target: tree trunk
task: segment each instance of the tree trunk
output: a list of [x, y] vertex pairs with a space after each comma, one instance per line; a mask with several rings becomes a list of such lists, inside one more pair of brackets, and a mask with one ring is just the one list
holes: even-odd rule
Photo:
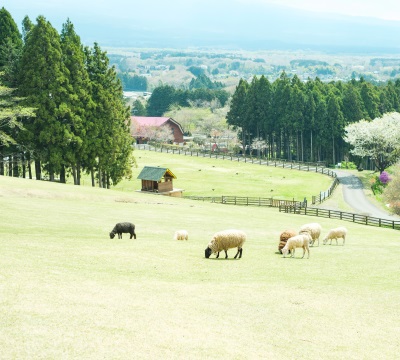
[[35, 166], [36, 180], [41, 180], [41, 167], [40, 160], [35, 160]]
[[98, 171], [99, 187], [102, 188], [102, 172], [100, 167], [99, 166]]
[[77, 162], [77, 164], [76, 171], [77, 171], [76, 175], [77, 181], [76, 185], [80, 185], [81, 184], [80, 179], [81, 181], [81, 171], [80, 162]]
[[26, 178], [26, 158], [24, 153], [21, 153], [22, 167], [22, 177], [25, 178]]
[[19, 170], [18, 157], [17, 155], [13, 155], [12, 160], [13, 158], [12, 166], [13, 164], [13, 177], [19, 177]]
[[333, 159], [332, 157], [333, 163], [334, 166], [336, 164], [335, 157], [335, 149], [334, 136], [332, 136], [332, 153]]
[[28, 165], [28, 169], [29, 179], [32, 179], [32, 175], [31, 160], [30, 154], [29, 151], [27, 155]]
[[66, 175], [65, 166], [63, 165], [61, 166], [60, 175], [60, 183], [66, 183]]
[[12, 177], [13, 166], [12, 161], [12, 157], [10, 154], [8, 161], [8, 176]]
[[72, 165], [72, 169], [73, 181], [74, 185], [77, 185], [76, 168], [76, 166], [74, 165]]
[[4, 175], [4, 163], [3, 156], [1, 153], [0, 158], [0, 175]]
[[310, 147], [310, 160], [311, 162], [315, 161], [312, 159], [314, 159], [313, 154], [313, 133], [311, 130]]
[[92, 167], [91, 172], [91, 179], [92, 187], [95, 187], [95, 181], [94, 170]]

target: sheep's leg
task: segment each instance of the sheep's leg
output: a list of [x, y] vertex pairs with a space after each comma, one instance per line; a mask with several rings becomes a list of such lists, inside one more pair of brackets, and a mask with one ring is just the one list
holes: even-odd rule
[[216, 258], [219, 258], [219, 253], [218, 251]]
[[239, 254], [239, 258], [241, 258], [242, 254], [242, 249], [241, 248], [239, 249], [238, 247], [238, 250], [235, 256], [234, 257], [235, 260]]
[[293, 248], [291, 255], [292, 259], [294, 256], [295, 252], [295, 248]]
[[225, 259], [229, 258], [228, 257], [228, 255], [227, 250], [223, 250], [225, 251], [225, 256], [226, 254]]
[[303, 254], [302, 258], [304, 258], [305, 252], [305, 247], [303, 247]]
[[343, 247], [345, 243], [345, 236], [343, 236]]
[[121, 239], [122, 239], [122, 233], [118, 233], [118, 238]]

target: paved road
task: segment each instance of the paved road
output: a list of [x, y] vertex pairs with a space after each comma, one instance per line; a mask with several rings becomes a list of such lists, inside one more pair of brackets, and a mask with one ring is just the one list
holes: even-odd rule
[[343, 196], [346, 203], [352, 207], [354, 211], [361, 214], [384, 219], [394, 220], [396, 221], [400, 219], [400, 217], [391, 214], [377, 207], [370, 202], [365, 195], [363, 188], [362, 182], [354, 175], [345, 171], [341, 170], [335, 170], [339, 180], [342, 185], [343, 191]]

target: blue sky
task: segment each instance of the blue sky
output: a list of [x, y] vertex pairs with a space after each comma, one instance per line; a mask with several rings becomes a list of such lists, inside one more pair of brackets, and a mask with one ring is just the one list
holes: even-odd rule
[[140, 0], [95, 0], [24, 0], [2, 0], [0, 4], [10, 12], [18, 26], [26, 14], [34, 21], [38, 15], [44, 15], [58, 31], [67, 18], [71, 20], [84, 43], [89, 44], [96, 41], [105, 46], [151, 47], [170, 46], [186, 47], [191, 46], [262, 47], [297, 46], [317, 47], [323, 44], [348, 47], [400, 47], [400, 43], [396, 44], [400, 36], [400, 0], [394, 0], [246, 0]]

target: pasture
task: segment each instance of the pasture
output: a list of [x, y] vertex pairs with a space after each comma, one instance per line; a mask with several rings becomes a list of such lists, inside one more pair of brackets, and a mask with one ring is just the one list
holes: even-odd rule
[[[169, 154], [145, 150], [135, 150], [134, 154], [138, 167], [133, 169], [133, 175], [132, 180], [125, 180], [118, 184], [114, 188], [121, 191], [132, 191], [132, 189], [141, 189], [141, 184], [137, 177], [144, 166], [157, 166], [169, 168], [178, 178], [174, 181], [174, 187], [184, 189], [184, 195], [213, 196], [232, 195], [243, 196], [272, 198], [288, 200], [297, 200], [302, 201], [305, 196], [311, 201], [311, 196], [316, 195], [329, 188], [333, 180], [331, 177], [311, 172], [284, 169], [275, 167], [213, 158]], [[312, 184], [312, 186], [305, 186], [305, 184]]]
[[[400, 348], [398, 337], [400, 327], [399, 232], [325, 219], [278, 213], [278, 209], [221, 205], [147, 194], [0, 177], [1, 226], [0, 231], [0, 346], [2, 359], [195, 359], [397, 359]], [[310, 259], [300, 259], [302, 251], [298, 248], [296, 259], [284, 258], [277, 253], [279, 233], [286, 228], [298, 229], [303, 223], [320, 221], [324, 236], [330, 227], [346, 226], [349, 231], [345, 246], [323, 245], [310, 249]], [[238, 227], [248, 234], [241, 260], [233, 260], [236, 249], [228, 250], [230, 259], [204, 259], [204, 250], [215, 231]], [[136, 241], [124, 234], [122, 239], [110, 239], [108, 234], [118, 221], [130, 221], [136, 224]], [[173, 236], [176, 229], [186, 229], [189, 233], [189, 241], [174, 241]]]

